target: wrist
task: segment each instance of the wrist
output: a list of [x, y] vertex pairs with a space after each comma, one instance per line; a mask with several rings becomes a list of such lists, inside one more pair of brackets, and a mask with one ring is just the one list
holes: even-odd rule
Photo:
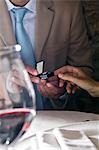
[[51, 103], [54, 109], [59, 110], [64, 110], [66, 108], [68, 100], [69, 100], [68, 94], [65, 92], [64, 94], [60, 96], [56, 99], [54, 99], [50, 98]]
[[99, 97], [99, 83], [96, 81], [94, 81], [94, 83], [89, 91], [88, 91], [91, 96], [95, 97]]

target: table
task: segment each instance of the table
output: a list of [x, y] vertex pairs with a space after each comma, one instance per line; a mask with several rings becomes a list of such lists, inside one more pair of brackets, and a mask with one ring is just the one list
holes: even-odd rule
[[22, 139], [32, 135], [36, 133], [37, 132], [47, 130], [58, 127], [63, 126], [70, 124], [76, 123], [78, 122], [82, 122], [90, 120], [91, 121], [99, 120], [99, 116], [98, 114], [88, 113], [81, 112], [71, 111], [38, 111], [36, 116], [31, 125], [28, 131], [23, 137]]
[[[17, 144], [17, 147], [15, 144], [15, 150], [20, 150], [20, 147], [26, 150], [29, 149], [27, 150], [32, 150], [34, 149], [30, 146], [34, 146], [32, 145], [35, 144], [34, 138], [35, 140], [35, 135], [37, 132], [41, 132], [50, 130], [57, 127], [63, 127], [65, 126], [67, 128], [71, 126], [72, 129], [72, 125], [73, 125], [77, 124], [78, 122], [78, 125], [82, 123], [84, 123], [85, 124], [91, 121], [98, 122], [98, 124], [97, 126], [99, 126], [99, 116], [98, 114], [88, 113], [72, 111], [38, 111], [36, 116], [32, 123], [31, 124], [30, 128], [29, 129], [26, 133], [21, 139], [21, 143]], [[96, 137], [92, 137], [95, 145], [97, 144], [97, 139]], [[79, 127], [75, 128], [75, 126], [74, 125], [74, 130], [75, 129], [76, 129]], [[87, 128], [89, 128], [88, 124], [87, 124]], [[35, 149], [38, 150], [38, 148]], [[94, 127], [96, 128], [96, 126]], [[98, 135], [99, 137], [99, 134]], [[98, 145], [97, 146], [98, 148]]]

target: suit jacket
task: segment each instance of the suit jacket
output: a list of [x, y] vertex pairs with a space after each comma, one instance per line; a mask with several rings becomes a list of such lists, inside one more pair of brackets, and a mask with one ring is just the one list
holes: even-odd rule
[[[45, 70], [47, 70], [51, 71], [61, 67], [67, 64], [69, 64], [75, 66], [84, 66], [88, 68], [92, 67], [92, 52], [89, 46], [86, 31], [82, 13], [81, 6], [79, 1], [67, 1], [49, 0], [38, 0], [37, 3], [37, 9], [36, 30], [36, 48], [35, 52], [36, 57], [36, 61], [45, 60]], [[0, 0], [0, 46], [7, 45], [11, 45], [16, 43], [15, 37], [13, 32], [11, 19], [6, 6], [5, 0]]]

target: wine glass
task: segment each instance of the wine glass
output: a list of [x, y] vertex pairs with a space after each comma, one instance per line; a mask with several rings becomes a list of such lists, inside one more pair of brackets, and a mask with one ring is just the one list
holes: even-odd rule
[[8, 46], [0, 48], [0, 142], [1, 146], [5, 146], [8, 148], [7, 149], [20, 138], [26, 132], [30, 125], [30, 124], [35, 116], [36, 115], [35, 102], [35, 91], [33, 85], [30, 80], [27, 72], [24, 66], [20, 57], [20, 53], [21, 47], [20, 45], [15, 45], [11, 46]]

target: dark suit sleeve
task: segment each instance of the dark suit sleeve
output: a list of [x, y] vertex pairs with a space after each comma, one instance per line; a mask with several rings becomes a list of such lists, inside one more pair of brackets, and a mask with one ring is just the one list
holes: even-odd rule
[[74, 6], [72, 10], [71, 17], [72, 15], [71, 19], [70, 32], [70, 39], [68, 55], [67, 63], [74, 66], [80, 66], [85, 69], [85, 70], [89, 72], [92, 71], [93, 66], [92, 63], [92, 56], [93, 52], [91, 48], [90, 47], [90, 46], [87, 35], [85, 23], [84, 18], [82, 13], [82, 9], [81, 4], [80, 2], [76, 2], [75, 1]]

